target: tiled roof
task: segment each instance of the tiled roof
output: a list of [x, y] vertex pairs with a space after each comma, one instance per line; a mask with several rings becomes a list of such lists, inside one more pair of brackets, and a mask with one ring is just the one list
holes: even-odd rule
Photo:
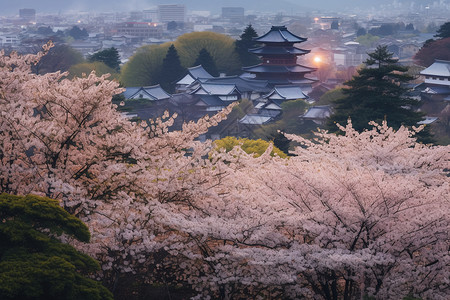
[[303, 93], [302, 89], [298, 86], [286, 85], [282, 85], [284, 86], [275, 86], [273, 90], [268, 94], [262, 97], [267, 98], [268, 98], [274, 94], [276, 93], [277, 94], [282, 98], [286, 100], [300, 99], [304, 99], [308, 97]]
[[325, 119], [330, 116], [331, 112], [331, 110], [330, 106], [326, 105], [322, 106], [314, 106], [310, 107], [306, 113], [302, 116], [300, 117], [307, 119]]
[[201, 83], [199, 87], [192, 92], [191, 93], [196, 95], [199, 90], [203, 90], [204, 91], [210, 95], [229, 95], [239, 93], [239, 92], [234, 84], [220, 83]]
[[257, 55], [290, 55], [288, 54], [295, 55], [299, 55], [306, 54], [310, 52], [310, 50], [306, 50], [294, 47], [278, 47], [264, 46], [262, 47], [251, 49], [248, 51]]
[[254, 39], [256, 42], [267, 43], [300, 43], [305, 41], [308, 39], [300, 37], [293, 34], [287, 30], [286, 26], [272, 26], [271, 30], [265, 34], [261, 36]]
[[160, 87], [160, 85], [154, 85], [156, 86], [138, 87], [128, 87], [123, 93], [125, 99], [130, 99], [134, 98], [137, 94], [141, 94], [143, 99], [144, 98], [152, 100], [160, 100], [167, 99], [171, 97], [171, 95], [169, 94]]
[[217, 96], [213, 95], [199, 95], [200, 100], [206, 104], [208, 106], [223, 106], [223, 107], [227, 106], [227, 103], [226, 103]]
[[432, 65], [420, 72], [421, 75], [440, 76], [446, 77], [450, 77], [450, 61], [440, 60], [435, 60], [435, 61]]
[[201, 65], [199, 65], [189, 68], [188, 67], [188, 71], [195, 79], [200, 78], [213, 78], [213, 76], [206, 71]]
[[239, 123], [243, 124], [252, 125], [261, 125], [270, 122], [272, 119], [273, 118], [269, 116], [253, 115], [246, 115], [241, 119], [240, 118]]
[[261, 64], [259, 65], [247, 67], [243, 67], [242, 69], [248, 72], [257, 73], [308, 73], [312, 72], [316, 70], [316, 68], [312, 68], [300, 65], [287, 66], [277, 65], [273, 65]]

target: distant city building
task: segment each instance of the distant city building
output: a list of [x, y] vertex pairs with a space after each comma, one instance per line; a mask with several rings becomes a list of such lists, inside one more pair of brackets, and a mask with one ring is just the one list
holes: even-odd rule
[[244, 19], [244, 8], [242, 7], [222, 7], [222, 18], [232, 20], [238, 21]]
[[145, 38], [161, 38], [163, 30], [162, 27], [155, 23], [151, 22], [123, 22], [125, 23], [120, 23], [116, 25], [116, 31], [115, 35], [127, 35], [140, 37]]
[[167, 23], [172, 21], [184, 23], [185, 22], [186, 16], [186, 7], [183, 5], [176, 4], [173, 4], [169, 5], [158, 5], [158, 8], [159, 22]]
[[24, 8], [26, 9], [20, 9], [19, 12], [19, 17], [24, 20], [29, 21], [35, 21], [36, 15], [36, 10], [34, 9], [30, 9]]
[[153, 22], [157, 22], [158, 20], [158, 10], [154, 9], [150, 9], [148, 10], [144, 10], [143, 13], [143, 17], [144, 21]]

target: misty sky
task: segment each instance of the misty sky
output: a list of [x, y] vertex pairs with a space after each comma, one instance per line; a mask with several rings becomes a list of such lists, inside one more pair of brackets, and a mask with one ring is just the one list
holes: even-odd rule
[[[0, 15], [13, 14], [18, 14], [19, 8], [35, 8], [38, 13], [47, 12], [55, 13], [60, 12], [64, 13], [71, 11], [103, 11], [108, 12], [122, 10], [126, 11], [147, 9], [155, 6], [159, 4], [175, 4], [173, 3], [185, 4], [188, 10], [211, 10], [215, 13], [219, 13], [221, 7], [232, 6], [239, 6], [243, 7], [247, 10], [269, 10], [273, 12], [284, 10], [296, 12], [305, 9], [337, 10], [341, 11], [348, 7], [356, 7], [365, 8], [384, 3], [391, 3], [395, 0], [294, 0], [119, 0], [20, 0], [0, 0]], [[425, 4], [432, 3], [432, 0], [415, 0], [415, 4]], [[398, 2], [413, 2], [413, 0], [396, 0]]]

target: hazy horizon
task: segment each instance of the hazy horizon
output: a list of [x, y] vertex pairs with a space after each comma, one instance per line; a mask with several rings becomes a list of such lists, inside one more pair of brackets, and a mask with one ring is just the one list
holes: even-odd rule
[[339, 1], [331, 0], [317, 0], [313, 1], [297, 0], [271, 0], [269, 1], [251, 0], [244, 1], [240, 0], [178, 0], [130, 0], [126, 2], [122, 1], [98, 0], [69, 0], [65, 1], [55, 0], [18, 0], [14, 1], [8, 0], [0, 0], [1, 15], [17, 15], [20, 8], [35, 8], [37, 13], [55, 13], [59, 12], [63, 13], [77, 11], [96, 11], [98, 12], [127, 11], [147, 9], [162, 4], [184, 4], [189, 11], [196, 10], [208, 10], [219, 14], [221, 7], [231, 7], [235, 6], [242, 7], [248, 11], [252, 10], [277, 12], [280, 11], [290, 11], [296, 13], [301, 11], [318, 10], [331, 11], [329, 10], [344, 11], [348, 8], [356, 9], [354, 8], [366, 9], [384, 4], [397, 3], [397, 5], [411, 5], [414, 1], [414, 5], [426, 5], [434, 3], [430, 0], [379, 0], [375, 1], [365, 0], [343, 0]]

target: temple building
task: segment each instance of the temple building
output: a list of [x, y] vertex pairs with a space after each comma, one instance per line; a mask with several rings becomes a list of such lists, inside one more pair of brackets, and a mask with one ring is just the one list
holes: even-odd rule
[[316, 70], [317, 69], [297, 64], [298, 57], [309, 53], [311, 51], [295, 47], [294, 44], [298, 44], [306, 41], [307, 39], [295, 35], [288, 31], [286, 26], [272, 26], [271, 30], [262, 36], [255, 38], [255, 41], [263, 45], [248, 51], [260, 57], [263, 62], [257, 65], [243, 68], [244, 71], [255, 75], [255, 79], [267, 80], [274, 85], [281, 85], [292, 84], [301, 86], [304, 85], [310, 85], [315, 81], [304, 76]]

